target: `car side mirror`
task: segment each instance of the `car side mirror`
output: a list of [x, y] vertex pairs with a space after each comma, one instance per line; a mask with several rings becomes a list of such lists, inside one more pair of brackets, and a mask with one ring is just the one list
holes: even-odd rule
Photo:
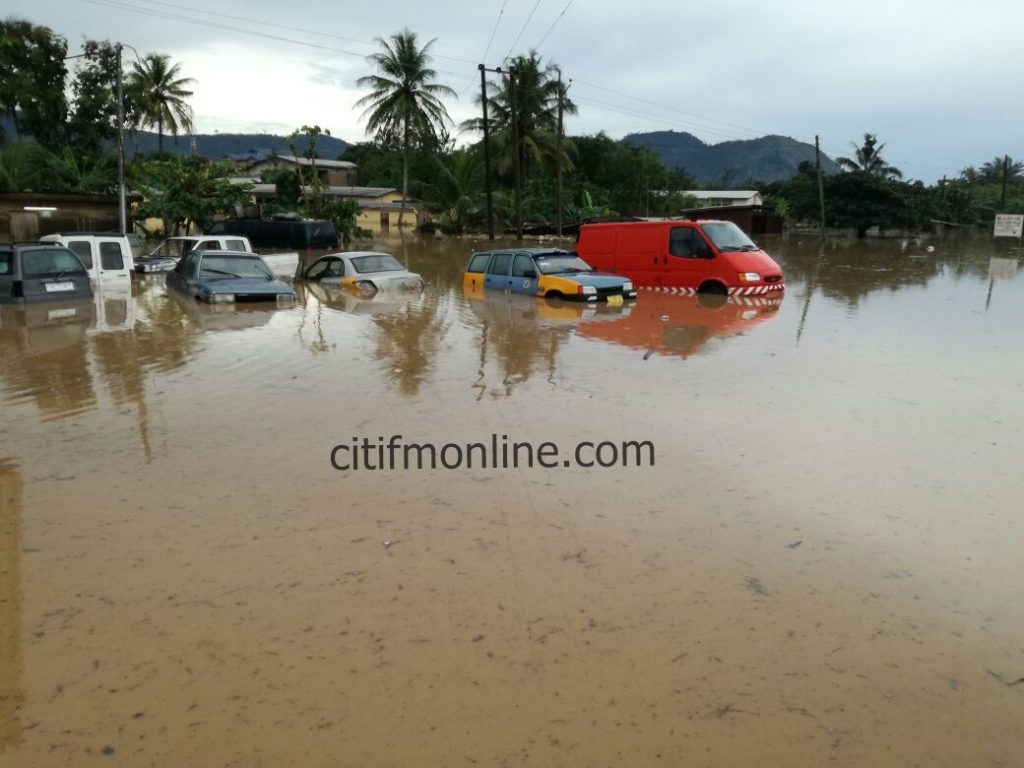
[[524, 278], [536, 278], [539, 276], [535, 270], [527, 270], [522, 273]]

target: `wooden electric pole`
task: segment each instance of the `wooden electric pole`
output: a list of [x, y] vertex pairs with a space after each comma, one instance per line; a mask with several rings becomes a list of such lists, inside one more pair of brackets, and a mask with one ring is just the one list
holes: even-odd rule
[[1004, 154], [1002, 181], [1001, 210], [1005, 211], [1006, 207], [1009, 164], [1009, 156]]
[[825, 212], [824, 201], [823, 184], [821, 168], [820, 147], [819, 137], [816, 134], [815, 139], [816, 165], [819, 199], [820, 231], [821, 238], [825, 238]]
[[517, 241], [523, 240], [523, 217], [521, 179], [520, 154], [521, 154], [518, 120], [518, 108], [516, 100], [516, 92], [515, 83], [517, 71], [514, 66], [509, 68], [510, 101], [513, 157], [514, 187], [516, 226]]
[[493, 241], [495, 238], [494, 229], [491, 178], [491, 170], [489, 134], [488, 101], [486, 87], [485, 72], [490, 71], [501, 73], [501, 67], [489, 70], [481, 63], [478, 67], [480, 72], [482, 108], [483, 112], [483, 143], [484, 165], [487, 229], [489, 239]]
[[558, 76], [557, 134], [556, 141], [557, 174], [556, 179], [556, 233], [558, 237], [562, 237], [562, 215], [563, 211], [562, 192], [563, 150], [563, 101], [562, 74], [559, 68]]
[[125, 181], [124, 154], [124, 101], [122, 63], [122, 44], [118, 43], [115, 48], [116, 52], [116, 91], [118, 136], [117, 137], [119, 228], [119, 233], [124, 236], [127, 232], [127, 211]]

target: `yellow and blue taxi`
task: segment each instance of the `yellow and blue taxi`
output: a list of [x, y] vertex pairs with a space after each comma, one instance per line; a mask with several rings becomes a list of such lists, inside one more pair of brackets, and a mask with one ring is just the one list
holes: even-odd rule
[[604, 301], [615, 304], [635, 300], [636, 290], [631, 280], [620, 275], [597, 272], [574, 252], [548, 248], [513, 248], [473, 253], [464, 276], [464, 286], [468, 289], [480, 287], [486, 290], [496, 290], [542, 297], [591, 302]]

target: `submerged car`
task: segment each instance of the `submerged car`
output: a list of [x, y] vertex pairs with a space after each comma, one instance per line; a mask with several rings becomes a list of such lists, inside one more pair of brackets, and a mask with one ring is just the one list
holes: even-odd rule
[[184, 255], [167, 278], [168, 286], [204, 302], [211, 303], [223, 303], [275, 301], [279, 304], [291, 304], [295, 302], [295, 292], [290, 286], [274, 277], [270, 269], [258, 255], [231, 251], [193, 251]]
[[473, 253], [464, 276], [464, 286], [471, 288], [481, 284], [485, 289], [532, 295], [538, 297], [595, 302], [601, 300], [616, 304], [636, 299], [637, 293], [632, 281], [621, 275], [597, 272], [574, 252], [558, 249], [523, 248]]
[[0, 302], [11, 303], [22, 303], [58, 299], [72, 299], [93, 296], [89, 274], [82, 262], [71, 249], [58, 244], [42, 243], [18, 243], [14, 244], [0, 244]]
[[363, 296], [371, 296], [380, 291], [421, 291], [425, 284], [421, 276], [408, 270], [392, 255], [386, 253], [357, 251], [331, 254], [320, 257], [307, 268], [303, 275], [306, 280], [353, 289]]

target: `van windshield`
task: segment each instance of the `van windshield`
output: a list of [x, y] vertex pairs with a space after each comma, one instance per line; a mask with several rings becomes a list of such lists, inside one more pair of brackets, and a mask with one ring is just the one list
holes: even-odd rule
[[757, 245], [751, 241], [743, 231], [732, 222], [713, 222], [700, 225], [704, 232], [713, 242], [719, 251], [750, 251], [759, 250]]
[[593, 268], [574, 253], [566, 253], [562, 254], [542, 254], [534, 257], [540, 274], [558, 274], [588, 272], [592, 272]]

